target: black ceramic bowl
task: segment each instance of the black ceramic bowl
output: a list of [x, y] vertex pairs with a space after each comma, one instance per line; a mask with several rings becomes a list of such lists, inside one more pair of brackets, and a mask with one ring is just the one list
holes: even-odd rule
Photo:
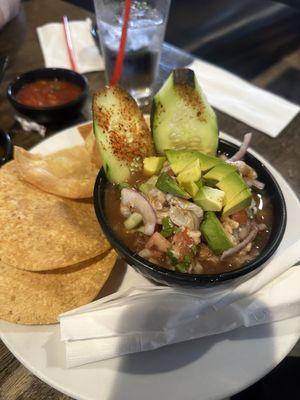
[[[79, 113], [86, 99], [88, 92], [88, 84], [86, 78], [82, 75], [71, 70], [58, 68], [43, 68], [31, 71], [30, 71], [18, 76], [14, 81], [9, 84], [7, 91], [8, 99], [17, 111], [33, 120], [43, 124], [53, 123], [65, 121], [75, 118]], [[48, 80], [56, 79], [66, 81], [78, 85], [82, 90], [81, 94], [73, 100], [67, 103], [55, 106], [39, 107], [28, 106], [17, 101], [16, 94], [24, 84], [25, 84], [34, 82], [41, 79], [50, 79]]]
[[4, 164], [8, 161], [12, 159], [13, 153], [13, 146], [11, 138], [9, 133], [4, 131], [0, 128], [0, 166]]
[[[111, 244], [126, 261], [139, 272], [148, 278], [160, 283], [175, 286], [188, 286], [193, 287], [216, 283], [236, 278], [249, 273], [259, 267], [272, 256], [279, 245], [283, 236], [286, 225], [286, 209], [284, 197], [275, 179], [264, 165], [256, 158], [251, 154], [248, 151], [244, 159], [246, 163], [254, 168], [258, 174], [258, 179], [265, 183], [265, 190], [270, 198], [273, 206], [273, 226], [268, 243], [259, 256], [236, 270], [222, 273], [201, 275], [182, 273], [165, 269], [142, 258], [125, 246], [117, 236], [110, 226], [106, 217], [105, 208], [105, 190], [108, 182], [102, 167], [95, 182], [94, 195], [94, 204], [97, 217], [100, 224], [104, 232]], [[219, 149], [220, 151], [231, 156], [238, 150], [238, 146], [224, 140], [219, 140]]]

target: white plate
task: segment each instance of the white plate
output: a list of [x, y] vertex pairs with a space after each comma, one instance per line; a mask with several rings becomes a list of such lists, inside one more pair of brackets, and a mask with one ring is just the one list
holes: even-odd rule
[[[104, 361], [69, 370], [64, 368], [64, 347], [59, 340], [59, 325], [45, 326], [23, 326], [0, 321], [1, 338], [10, 350], [30, 371], [49, 384], [64, 393], [76, 399], [93, 400], [151, 400], [155, 399], [190, 400], [220, 399], [240, 391], [259, 379], [277, 365], [286, 355], [297, 341], [300, 329], [300, 317], [276, 323], [252, 328], [242, 328], [228, 333], [170, 346], [157, 350]], [[286, 232], [279, 250], [295, 242], [299, 233], [300, 219], [300, 207], [296, 196], [284, 180], [264, 159], [253, 153], [264, 162], [276, 178], [284, 194], [287, 203], [288, 219]], [[34, 152], [46, 153], [81, 143], [81, 139], [76, 128], [70, 128], [44, 141], [34, 148]], [[236, 143], [239, 143], [229, 136], [222, 133], [222, 137]]]

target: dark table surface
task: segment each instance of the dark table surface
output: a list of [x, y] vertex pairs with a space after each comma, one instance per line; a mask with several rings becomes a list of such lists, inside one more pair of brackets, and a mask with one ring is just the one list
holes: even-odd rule
[[[4, 78], [0, 86], [0, 127], [12, 133], [14, 143], [27, 149], [41, 141], [41, 137], [36, 133], [24, 133], [14, 119], [14, 110], [8, 102], [6, 96], [6, 89], [9, 82], [19, 73], [44, 66], [41, 52], [36, 33], [36, 27], [46, 23], [60, 21], [63, 15], [67, 15], [71, 19], [83, 19], [92, 15], [88, 12], [71, 4], [58, 0], [30, 0], [22, 3], [21, 13], [0, 32], [0, 56], [9, 55], [9, 64]], [[235, 119], [217, 111], [220, 129], [239, 139], [250, 130], [254, 133], [252, 147], [265, 157], [286, 179], [299, 197], [300, 191], [300, 177], [299, 170], [300, 148], [300, 115], [298, 115], [275, 140]], [[27, 371], [0, 342], [0, 398], [4, 400], [39, 399], [53, 399], [66, 400], [70, 398], [54, 390]], [[182, 52], [171, 46], [165, 45], [163, 49], [159, 81], [164, 79], [173, 67], [187, 65], [193, 58], [187, 54]], [[272, 80], [272, 75], [275, 79], [291, 65], [300, 69], [300, 53], [296, 52], [254, 79], [254, 83], [262, 87], [269, 85]], [[91, 118], [89, 101], [77, 120], [58, 126], [50, 126], [47, 131], [47, 137], [62, 129]], [[87, 73], [91, 92], [104, 85], [104, 72]], [[288, 82], [287, 88], [294, 82]]]

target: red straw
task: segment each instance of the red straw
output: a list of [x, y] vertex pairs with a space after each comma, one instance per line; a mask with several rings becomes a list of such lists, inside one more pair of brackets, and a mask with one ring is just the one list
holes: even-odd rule
[[67, 48], [71, 69], [75, 71], [77, 70], [75, 59], [73, 46], [70, 29], [68, 20], [67, 16], [63, 16], [63, 24], [65, 37]]
[[117, 84], [120, 79], [122, 73], [124, 57], [127, 35], [127, 31], [130, 14], [131, 4], [131, 0], [125, 0], [125, 6], [123, 23], [121, 36], [119, 48], [117, 56], [113, 73], [111, 78], [110, 85], [113, 86]]

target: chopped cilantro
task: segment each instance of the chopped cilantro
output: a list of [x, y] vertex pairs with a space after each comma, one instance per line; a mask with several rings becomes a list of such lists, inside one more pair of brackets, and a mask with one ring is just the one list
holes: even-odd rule
[[166, 254], [168, 258], [169, 258], [173, 265], [176, 265], [174, 264], [178, 263], [178, 259], [177, 258], [170, 249]]
[[160, 233], [160, 234], [166, 238], [172, 236], [174, 230], [174, 226], [170, 218], [166, 217], [162, 219], [162, 229]]
[[181, 263], [177, 263], [175, 266], [176, 269], [181, 272], [186, 272], [186, 271], [190, 265], [191, 259], [189, 255], [185, 255], [183, 261]]
[[180, 263], [176, 264], [175, 269], [179, 271], [180, 272], [186, 272], [186, 268], [187, 268], [186, 264], [182, 262], [183, 263]]
[[194, 243], [191, 247], [191, 248], [193, 255], [196, 255], [198, 250], [196, 243], [195, 245]]
[[260, 240], [261, 242], [262, 237], [261, 233], [257, 233], [256, 237], [254, 238], [253, 242], [255, 245], [259, 244]]

